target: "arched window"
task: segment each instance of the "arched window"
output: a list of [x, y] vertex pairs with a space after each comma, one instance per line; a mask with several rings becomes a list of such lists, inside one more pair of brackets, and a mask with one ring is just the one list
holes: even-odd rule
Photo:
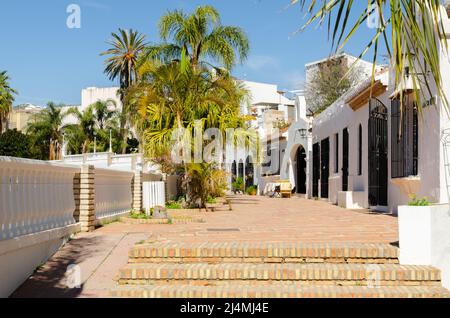
[[360, 123], [358, 130], [358, 175], [362, 175], [362, 126]]

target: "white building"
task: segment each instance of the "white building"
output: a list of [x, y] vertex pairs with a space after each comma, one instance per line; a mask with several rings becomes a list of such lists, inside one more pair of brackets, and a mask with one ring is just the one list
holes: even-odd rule
[[[260, 139], [264, 142], [268, 140], [278, 126], [288, 126], [295, 122], [297, 115], [295, 100], [291, 100], [285, 96], [286, 92], [279, 90], [278, 86], [273, 84], [261, 83], [249, 81], [240, 81], [244, 88], [248, 90], [249, 94], [248, 100], [241, 105], [241, 113], [244, 115], [253, 116], [254, 120], [250, 121], [250, 127], [257, 131]], [[228, 171], [231, 175], [230, 182], [237, 177], [242, 177], [245, 181], [246, 187], [261, 184], [261, 175], [267, 173], [266, 165], [260, 166], [257, 161], [256, 154], [248, 149], [241, 147], [239, 149], [227, 150]], [[280, 162], [278, 162], [275, 171], [270, 174], [279, 173]]]
[[[94, 87], [89, 87], [82, 90], [81, 93], [81, 105], [70, 105], [63, 107], [63, 112], [67, 111], [71, 108], [78, 108], [81, 113], [91, 105], [99, 101], [114, 101], [116, 106], [111, 106], [116, 110], [120, 111], [122, 108], [122, 104], [118, 95], [119, 89], [118, 87], [100, 88]], [[77, 118], [73, 115], [69, 115], [64, 118], [63, 125], [77, 124]]]
[[119, 94], [119, 88], [117, 87], [100, 88], [94, 87], [89, 87], [82, 90], [81, 95], [81, 107], [80, 105], [82, 111], [91, 105], [99, 101], [106, 101], [111, 100], [115, 102], [118, 110], [122, 110], [122, 105]]
[[[312, 174], [309, 180], [313, 197], [321, 197], [344, 207], [355, 208], [369, 208], [397, 213], [398, 206], [408, 204], [411, 195], [425, 197], [432, 203], [449, 203], [450, 182], [450, 118], [429, 73], [425, 75], [407, 75], [396, 89], [394, 81], [394, 66], [388, 70], [378, 71], [372, 88], [370, 79], [353, 88], [313, 120], [313, 135]], [[431, 94], [423, 87], [422, 113], [418, 114], [416, 101], [413, 94], [412, 76], [426, 76], [431, 86]], [[440, 46], [441, 71], [444, 90], [448, 94], [450, 90], [450, 63], [445, 47]], [[443, 10], [444, 24], [447, 37], [450, 37], [450, 20]], [[404, 102], [400, 103], [400, 90], [404, 95]]]

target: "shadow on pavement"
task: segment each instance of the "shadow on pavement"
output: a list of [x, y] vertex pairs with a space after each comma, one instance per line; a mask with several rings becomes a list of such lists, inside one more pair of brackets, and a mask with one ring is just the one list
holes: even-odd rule
[[48, 261], [27, 279], [9, 298], [74, 298], [81, 294], [84, 287], [71, 289], [66, 286], [66, 273], [69, 266], [79, 264], [93, 255], [93, 247], [95, 252], [95, 246], [100, 246], [100, 242], [102, 241], [102, 237], [80, 237], [69, 242], [61, 249]]

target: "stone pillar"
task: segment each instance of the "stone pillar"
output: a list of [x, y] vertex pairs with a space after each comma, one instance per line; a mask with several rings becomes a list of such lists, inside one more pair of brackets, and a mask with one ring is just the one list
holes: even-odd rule
[[143, 183], [142, 176], [143, 175], [142, 171], [135, 171], [135, 172], [132, 184], [132, 190], [133, 202], [132, 207], [133, 211], [142, 211], [143, 209], [143, 193], [142, 181]]
[[79, 214], [79, 221], [81, 224], [81, 232], [89, 232], [95, 229], [95, 168], [91, 165], [84, 165], [81, 167], [80, 180], [80, 192], [79, 197], [80, 201]]
[[80, 218], [80, 172], [77, 172], [74, 177], [73, 182], [73, 192], [75, 204], [75, 208], [74, 213], [73, 215], [76, 222], [79, 222]]

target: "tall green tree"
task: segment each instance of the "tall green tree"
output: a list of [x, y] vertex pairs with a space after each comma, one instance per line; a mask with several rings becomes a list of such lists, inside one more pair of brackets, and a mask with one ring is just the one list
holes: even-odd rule
[[313, 72], [311, 76], [305, 84], [305, 89], [307, 103], [310, 112], [314, 115], [319, 114], [332, 104], [346, 92], [364, 78], [361, 74], [363, 73], [359, 67], [351, 69], [350, 68], [347, 63], [342, 63], [342, 59], [338, 57], [334, 58], [331, 58], [327, 61], [319, 65], [317, 70]]
[[[414, 74], [412, 78], [415, 96], [420, 111], [422, 104], [420, 100], [424, 98], [425, 92], [431, 95], [431, 85], [433, 81], [436, 85], [438, 94], [443, 101], [444, 106], [448, 108], [448, 102], [443, 86], [440, 63], [440, 56], [441, 48], [448, 51], [443, 21], [447, 16], [441, 0], [369, 0], [361, 7], [359, 1], [345, 0], [291, 0], [292, 5], [296, 4], [309, 13], [310, 17], [301, 30], [306, 28], [314, 22], [326, 23], [331, 40], [333, 49], [337, 52], [342, 50], [345, 46], [359, 30], [367, 34], [371, 33], [366, 24], [368, 20], [372, 21], [373, 32], [366, 46], [362, 49], [361, 58], [372, 48], [374, 66], [372, 75], [374, 75], [380, 44], [384, 43], [395, 69], [395, 84], [398, 89], [408, 74]], [[429, 72], [430, 76], [420, 77]]]
[[13, 130], [7, 130], [2, 134], [0, 134], [0, 156], [6, 156], [22, 158], [35, 159], [32, 145], [32, 140], [31, 136], [25, 134], [15, 129]]
[[65, 105], [58, 105], [52, 102], [50, 102], [44, 110], [34, 116], [33, 120], [29, 122], [26, 130], [28, 134], [32, 136], [33, 142], [33, 146], [37, 151], [39, 159], [46, 160], [56, 160], [61, 158], [61, 154], [63, 139], [63, 129], [62, 124], [66, 115], [61, 108]]
[[9, 83], [10, 79], [6, 71], [2, 71], [0, 74], [0, 134], [4, 131], [9, 114], [11, 112], [13, 104], [15, 99], [14, 95], [16, 95], [17, 91], [10, 87]]
[[67, 136], [68, 146], [70, 152], [79, 153], [83, 154], [88, 152], [89, 146], [93, 143], [96, 136], [96, 122], [94, 112], [94, 106], [92, 105], [82, 111], [77, 108], [72, 108], [67, 111], [66, 115], [72, 115], [76, 118], [77, 122], [76, 124], [72, 124], [64, 126], [64, 130]]
[[75, 154], [83, 154], [92, 151], [94, 147], [100, 152], [109, 150], [110, 136], [113, 150], [121, 150], [121, 144], [118, 115], [116, 111], [110, 109], [110, 105], [113, 105], [111, 101], [98, 101], [82, 111], [77, 108], [72, 108], [67, 111], [66, 115], [73, 115], [76, 119], [77, 123], [64, 126], [64, 131], [66, 135], [67, 143], [69, 152]]
[[122, 102], [122, 114], [120, 124], [121, 136], [123, 143], [122, 152], [125, 153], [126, 149], [126, 141], [128, 136], [126, 128], [129, 114], [128, 107], [125, 101], [126, 92], [132, 85], [136, 83], [138, 75], [137, 68], [137, 63], [139, 56], [146, 46], [145, 40], [145, 36], [134, 30], [127, 30], [119, 29], [118, 33], [112, 33], [112, 39], [108, 43], [111, 47], [106, 51], [100, 54], [103, 56], [105, 55], [109, 56], [105, 61], [105, 72], [111, 80], [119, 80], [120, 86], [120, 98]]
[[200, 122], [203, 128], [218, 128], [224, 132], [226, 128], [236, 128], [244, 126], [244, 121], [239, 113], [240, 105], [247, 92], [230, 76], [226, 73], [222, 74], [217, 74], [207, 67], [193, 67], [187, 58], [183, 57], [182, 61], [173, 61], [167, 64], [151, 61], [141, 67], [141, 82], [136, 88], [134, 93], [142, 120], [147, 124], [144, 131], [145, 146], [147, 155], [151, 157], [165, 155], [171, 146], [174, 130], [182, 128], [192, 130], [196, 122]]
[[245, 60], [249, 52], [249, 41], [245, 33], [241, 28], [233, 26], [222, 26], [219, 13], [213, 6], [199, 6], [193, 13], [187, 14], [179, 10], [171, 11], [165, 15], [160, 19], [159, 26], [160, 36], [164, 43], [156, 46], [151, 46], [146, 49], [146, 57], [161, 57], [167, 61], [175, 59], [180, 61], [183, 50], [190, 58], [191, 64], [195, 67], [202, 62], [211, 60], [215, 63], [220, 63], [220, 66], [230, 69], [239, 61]]

